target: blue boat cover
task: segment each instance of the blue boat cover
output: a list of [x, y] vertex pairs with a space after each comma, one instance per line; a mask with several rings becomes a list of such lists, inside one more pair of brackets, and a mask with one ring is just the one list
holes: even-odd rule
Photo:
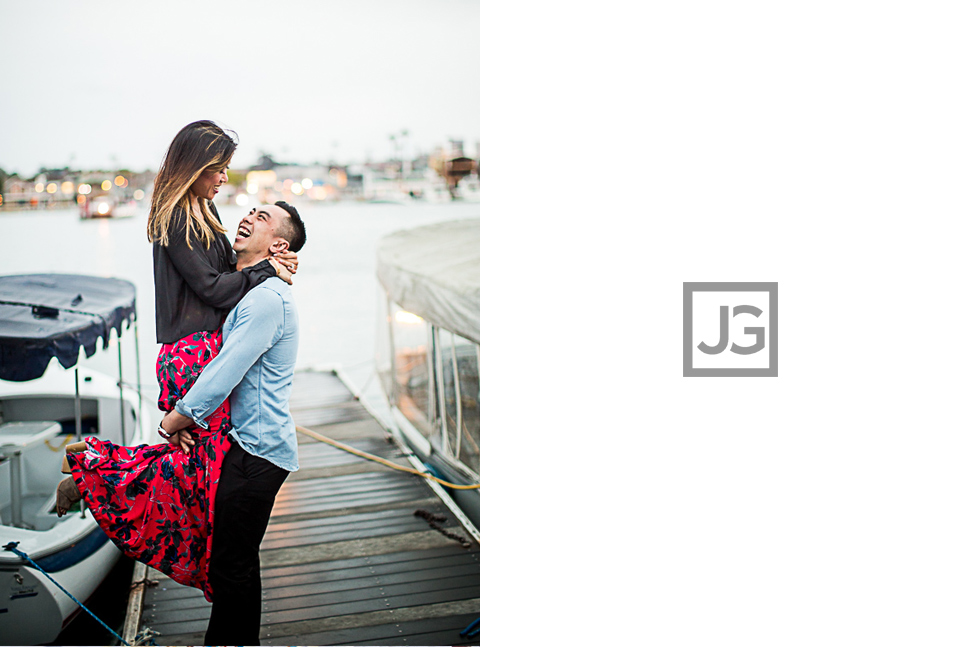
[[54, 356], [65, 369], [77, 364], [81, 346], [89, 358], [95, 353], [98, 337], [103, 338], [103, 348], [107, 348], [111, 329], [115, 329], [120, 338], [123, 322], [128, 321], [128, 328], [136, 318], [135, 285], [126, 280], [80, 275], [54, 274], [0, 276], [0, 380], [25, 381], [41, 377]]

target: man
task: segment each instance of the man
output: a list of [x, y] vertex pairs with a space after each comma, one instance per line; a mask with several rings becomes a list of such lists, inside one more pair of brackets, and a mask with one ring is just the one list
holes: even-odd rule
[[[288, 408], [298, 344], [298, 316], [289, 285], [273, 276], [251, 290], [228, 315], [223, 327], [224, 345], [215, 359], [207, 365], [191, 389], [162, 420], [161, 429], [170, 436], [169, 441], [187, 453], [194, 442], [186, 428], [194, 424], [205, 428], [205, 419], [229, 396], [232, 422], [231, 448], [225, 457], [216, 495], [212, 553], [209, 568], [213, 604], [204, 644], [259, 645], [261, 585], [258, 553], [278, 491], [289, 473], [298, 469], [296, 430]], [[284, 202], [254, 208], [239, 224], [233, 247], [237, 255], [237, 271], [255, 264], [275, 253], [300, 250], [305, 242], [305, 228], [296, 209]]]

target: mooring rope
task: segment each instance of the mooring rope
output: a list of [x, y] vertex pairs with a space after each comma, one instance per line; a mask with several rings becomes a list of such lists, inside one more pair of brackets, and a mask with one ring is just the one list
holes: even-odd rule
[[56, 447], [52, 445], [48, 439], [44, 441], [47, 447], [52, 451], [56, 452], [60, 452], [74, 438], [74, 434], [67, 434], [64, 438], [60, 445]]
[[329, 444], [337, 448], [362, 458], [373, 461], [386, 466], [390, 468], [423, 477], [427, 479], [432, 480], [447, 488], [459, 490], [464, 490], [479, 489], [481, 484], [465, 485], [461, 485], [448, 482], [438, 478], [426, 472], [422, 472], [414, 469], [399, 465], [387, 460], [359, 450], [297, 425], [296, 430], [318, 440]]
[[[4, 549], [14, 553], [26, 561], [43, 574], [81, 608], [83, 609], [123, 644], [131, 647], [131, 644], [127, 642], [116, 632], [99, 618], [89, 609], [52, 577], [47, 572], [25, 553], [17, 549], [20, 542], [10, 542], [4, 546]], [[147, 630], [141, 634], [135, 644], [144, 644], [141, 642], [147, 636], [151, 645], [156, 645], [152, 634], [159, 635], [151, 630]]]
[[475, 620], [466, 627], [459, 635], [463, 637], [472, 637], [480, 633], [480, 618]]

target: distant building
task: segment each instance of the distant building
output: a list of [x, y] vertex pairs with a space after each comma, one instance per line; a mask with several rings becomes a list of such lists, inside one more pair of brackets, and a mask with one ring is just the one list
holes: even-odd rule
[[110, 195], [115, 203], [143, 199], [150, 196], [155, 176], [154, 172], [133, 173], [113, 171], [80, 171], [65, 169], [43, 169], [32, 179], [14, 177], [8, 178], [4, 186], [3, 206], [4, 210], [25, 209], [63, 208], [72, 204], [84, 205], [89, 199], [102, 195]]
[[[476, 142], [476, 159], [464, 157], [462, 140], [451, 140], [447, 147], [440, 147], [431, 154], [421, 154], [411, 159], [397, 159], [353, 165], [323, 164], [297, 164], [277, 162], [270, 154], [264, 154], [247, 171], [233, 172], [234, 178], [217, 197], [217, 203], [244, 206], [285, 200], [289, 202], [356, 200], [406, 202], [415, 200], [440, 201], [455, 199], [477, 199], [480, 169], [477, 157], [479, 147]], [[34, 178], [7, 177], [1, 197], [0, 209], [62, 208], [72, 202], [82, 206], [91, 200], [108, 195], [113, 202], [150, 200], [156, 173], [150, 170], [138, 173], [105, 170], [77, 171], [66, 168], [44, 169]]]

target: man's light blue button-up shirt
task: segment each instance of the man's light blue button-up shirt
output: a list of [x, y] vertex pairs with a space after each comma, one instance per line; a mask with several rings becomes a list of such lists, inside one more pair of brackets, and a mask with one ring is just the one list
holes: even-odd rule
[[221, 351], [205, 368], [186, 396], [175, 404], [175, 410], [192, 419], [201, 427], [208, 428], [205, 420], [228, 396], [230, 400], [232, 425], [231, 434], [244, 450], [291, 472], [298, 469], [297, 443], [294, 422], [288, 409], [298, 345], [298, 316], [289, 285], [274, 276], [252, 289], [230, 312], [223, 326], [223, 345]]

